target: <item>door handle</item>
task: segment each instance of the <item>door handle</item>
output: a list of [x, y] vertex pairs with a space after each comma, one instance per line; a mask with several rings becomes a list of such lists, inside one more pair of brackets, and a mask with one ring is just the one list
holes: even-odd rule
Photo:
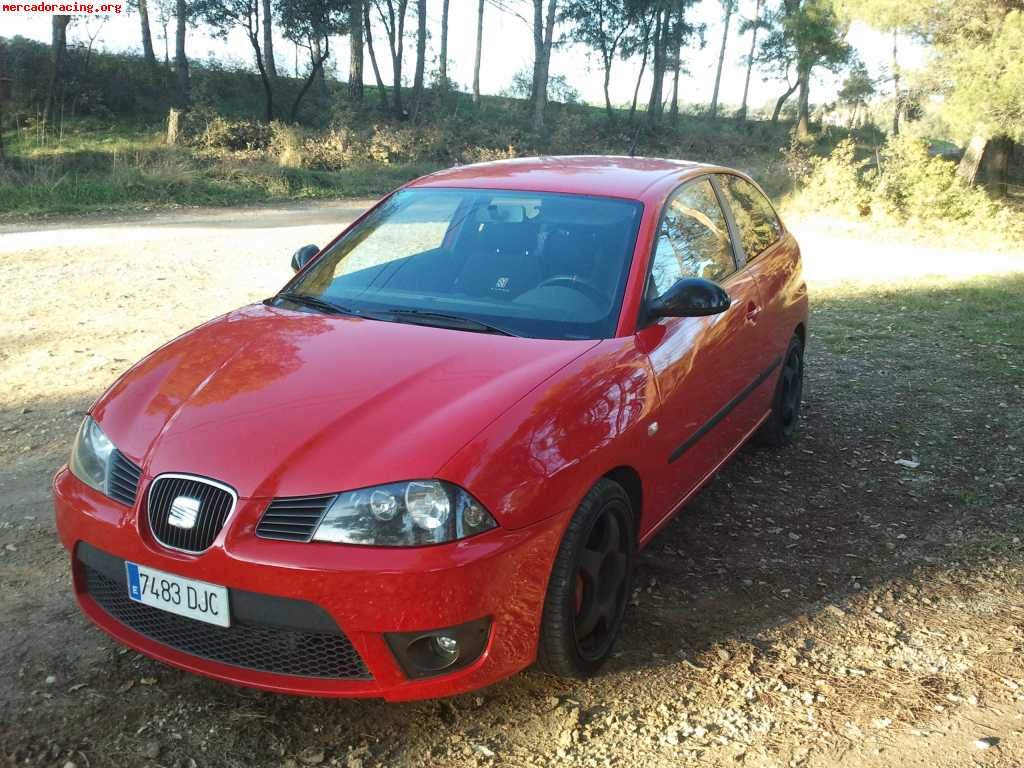
[[751, 323], [756, 323], [761, 310], [753, 301], [747, 303], [746, 314], [746, 320]]

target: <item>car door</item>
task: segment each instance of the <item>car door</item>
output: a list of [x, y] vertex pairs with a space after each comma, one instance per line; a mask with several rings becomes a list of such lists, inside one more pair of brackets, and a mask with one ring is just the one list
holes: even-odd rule
[[761, 415], [746, 396], [765, 367], [767, 356], [757, 329], [761, 303], [757, 282], [749, 271], [739, 269], [730, 226], [710, 177], [704, 176], [687, 182], [671, 194], [663, 209], [653, 249], [645, 296], [648, 301], [662, 294], [680, 278], [699, 277], [718, 282], [732, 298], [728, 311], [712, 317], [660, 318], [637, 331], [637, 346], [647, 354], [659, 388], [660, 404], [656, 436], [658, 450], [664, 454], [662, 485], [671, 510], [686, 499], [744, 439]]
[[[776, 356], [784, 353], [793, 330], [792, 322], [788, 319], [790, 306], [804, 293], [799, 271], [798, 249], [795, 240], [786, 233], [777, 214], [765, 195], [754, 185], [736, 174], [715, 174], [715, 182], [719, 189], [726, 211], [731, 217], [739, 251], [738, 257], [757, 282], [762, 299], [762, 308], [759, 324], [764, 343]], [[771, 387], [757, 394], [760, 399], [772, 397]], [[764, 409], [770, 405], [765, 399]]]

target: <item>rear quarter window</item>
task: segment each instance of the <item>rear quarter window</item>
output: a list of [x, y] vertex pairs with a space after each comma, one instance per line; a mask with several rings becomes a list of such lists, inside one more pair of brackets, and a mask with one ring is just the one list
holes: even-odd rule
[[722, 192], [732, 211], [740, 240], [746, 259], [751, 260], [780, 239], [782, 231], [781, 223], [770, 202], [755, 186], [737, 176], [721, 174], [718, 178]]

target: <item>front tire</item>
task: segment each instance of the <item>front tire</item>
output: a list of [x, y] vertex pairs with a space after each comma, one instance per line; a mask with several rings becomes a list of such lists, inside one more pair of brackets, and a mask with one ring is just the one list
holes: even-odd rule
[[622, 626], [625, 609], [629, 599], [636, 554], [636, 539], [632, 506], [628, 496], [620, 484], [602, 478], [586, 495], [570, 521], [557, 554], [548, 586], [542, 618], [538, 650], [538, 666], [544, 671], [557, 676], [583, 679], [594, 675], [610, 655]]
[[803, 388], [804, 360], [804, 344], [798, 335], [794, 335], [790, 341], [782, 363], [782, 368], [773, 398], [771, 414], [756, 435], [757, 442], [772, 447], [781, 447], [790, 443], [797, 431]]

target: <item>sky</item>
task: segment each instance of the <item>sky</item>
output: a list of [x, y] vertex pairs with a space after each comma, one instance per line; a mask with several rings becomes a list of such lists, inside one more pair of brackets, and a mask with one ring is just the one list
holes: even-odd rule
[[[524, 0], [504, 0], [523, 17], [488, 5], [485, 16], [481, 87], [483, 93], [497, 93], [508, 87], [516, 73], [532, 66], [533, 50], [531, 25], [532, 4]], [[711, 98], [722, 35], [722, 8], [719, 0], [700, 0], [690, 11], [689, 22], [706, 25], [704, 49], [695, 42], [684, 53], [684, 62], [691, 74], [680, 79], [680, 98], [683, 103], [708, 103]], [[471, 87], [476, 31], [476, 0], [451, 0], [449, 23], [449, 74], [463, 91]], [[580, 45], [561, 45], [552, 53], [551, 74], [564, 76], [587, 103], [603, 104], [603, 73], [599, 58]], [[85, 42], [95, 34], [95, 47], [115, 51], [140, 50], [140, 22], [136, 13], [102, 19], [77, 16], [68, 32], [70, 42]], [[732, 19], [719, 100], [724, 105], [740, 104], [751, 37], [735, 33], [739, 25], [735, 13]], [[232, 33], [226, 41], [211, 38], [200, 29], [190, 30], [187, 48], [190, 59], [216, 58], [252, 67], [252, 50], [242, 33]], [[885, 73], [891, 58], [892, 39], [859, 23], [852, 24], [847, 38], [874, 77]], [[51, 33], [49, 16], [0, 14], [0, 35], [19, 35], [47, 42]], [[615, 61], [610, 92], [614, 103], [626, 103], [631, 99], [640, 61]], [[766, 81], [756, 68], [751, 80], [750, 104], [755, 107], [774, 100], [786, 88], [776, 79]], [[428, 59], [435, 67], [440, 36], [441, 0], [428, 0]], [[832, 101], [843, 79], [817, 69], [811, 92], [811, 102]], [[275, 58], [283, 72], [295, 74], [296, 48], [275, 34]], [[338, 78], [348, 79], [348, 39], [332, 39], [333, 63]], [[379, 27], [375, 32], [376, 50], [384, 81], [390, 84], [391, 74], [385, 34]], [[901, 42], [900, 66], [911, 69], [921, 64], [924, 50], [908, 41]], [[150, 0], [151, 26], [158, 57], [164, 56], [164, 33], [156, 18], [156, 0]], [[411, 80], [415, 63], [415, 42], [407, 41], [403, 74]], [[739, 0], [739, 17], [746, 18], [753, 14], [755, 0]], [[415, 33], [415, 3], [411, 1], [406, 31]], [[645, 103], [651, 85], [647, 77], [641, 87], [641, 103]], [[170, 53], [174, 53], [174, 19], [168, 25]], [[363, 70], [368, 83], [374, 78], [368, 59]], [[306, 66], [301, 52], [298, 64], [300, 71]]]

